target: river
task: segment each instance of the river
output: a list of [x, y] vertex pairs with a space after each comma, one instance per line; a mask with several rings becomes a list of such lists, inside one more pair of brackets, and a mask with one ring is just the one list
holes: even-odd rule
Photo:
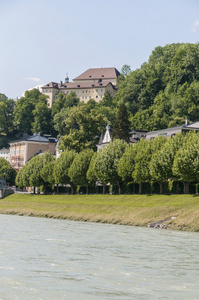
[[0, 215], [0, 300], [31, 300], [68, 299], [72, 300], [119, 299], [123, 300], [128, 299], [182, 299], [199, 299], [199, 233], [193, 233], [115, 225], [89, 223], [50, 219], [27, 217]]

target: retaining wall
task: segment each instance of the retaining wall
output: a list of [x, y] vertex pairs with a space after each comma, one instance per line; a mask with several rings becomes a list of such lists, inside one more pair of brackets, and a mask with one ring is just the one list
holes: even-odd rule
[[2, 188], [0, 190], [0, 199], [1, 199], [13, 193], [14, 193], [12, 189], [8, 189]]

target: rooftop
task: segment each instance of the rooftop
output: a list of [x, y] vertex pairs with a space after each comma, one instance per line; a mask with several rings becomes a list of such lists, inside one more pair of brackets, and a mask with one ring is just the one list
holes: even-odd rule
[[57, 141], [58, 140], [53, 137], [49, 136], [48, 137], [42, 136], [38, 133], [35, 133], [34, 135], [23, 138], [10, 142], [9, 144], [11, 144], [24, 141], [36, 142], [49, 143], [56, 143]]
[[110, 68], [93, 68], [89, 69], [77, 77], [73, 79], [73, 81], [80, 80], [101, 79], [105, 79], [105, 80], [109, 79], [113, 79], [113, 78], [117, 79], [117, 78], [120, 74], [120, 73], [117, 69], [113, 67], [108, 67]]

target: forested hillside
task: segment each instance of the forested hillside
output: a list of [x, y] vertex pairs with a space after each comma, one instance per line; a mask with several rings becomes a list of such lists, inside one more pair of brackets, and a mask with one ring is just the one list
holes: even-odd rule
[[130, 111], [132, 127], [139, 129], [155, 130], [174, 126], [183, 123], [186, 117], [193, 121], [199, 120], [199, 44], [190, 44], [173, 44], [162, 47], [156, 47], [150, 56], [148, 62], [143, 64], [140, 69], [131, 72], [122, 80], [120, 80], [118, 92], [116, 96], [115, 103], [124, 102]]
[[199, 120], [199, 44], [178, 44], [173, 44], [162, 47], [156, 47], [150, 56], [148, 62], [144, 63], [140, 68], [134, 71], [130, 71], [128, 65], [124, 66], [121, 71], [121, 75], [118, 80], [118, 91], [114, 99], [111, 98], [110, 94], [106, 93], [103, 99], [98, 103], [91, 99], [87, 104], [81, 103], [74, 92], [66, 96], [62, 94], [58, 94], [58, 100], [53, 104], [52, 109], [48, 109], [46, 96], [41, 94], [38, 90], [27, 91], [24, 96], [16, 101], [9, 99], [4, 95], [0, 93], [0, 148], [6, 145], [7, 141], [17, 134], [24, 132], [31, 134], [38, 132], [42, 134], [48, 133], [58, 137], [63, 136], [62, 145], [65, 148], [81, 151], [85, 148], [91, 148], [97, 150], [95, 146], [99, 139], [101, 132], [105, 127], [107, 119], [113, 127], [118, 107], [122, 104], [126, 104], [132, 129], [144, 129], [149, 131], [159, 129], [175, 126], [184, 123], [186, 117], [193, 121]]

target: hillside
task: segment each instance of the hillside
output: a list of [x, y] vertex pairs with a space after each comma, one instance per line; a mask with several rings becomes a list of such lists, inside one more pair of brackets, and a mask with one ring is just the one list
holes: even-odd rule
[[193, 121], [199, 120], [199, 44], [172, 44], [161, 47], [156, 47], [150, 56], [148, 62], [144, 63], [141, 68], [131, 72], [119, 83], [119, 89], [116, 96], [116, 102], [125, 102], [131, 113], [132, 128], [152, 130], [167, 128], [184, 123], [185, 117]]

